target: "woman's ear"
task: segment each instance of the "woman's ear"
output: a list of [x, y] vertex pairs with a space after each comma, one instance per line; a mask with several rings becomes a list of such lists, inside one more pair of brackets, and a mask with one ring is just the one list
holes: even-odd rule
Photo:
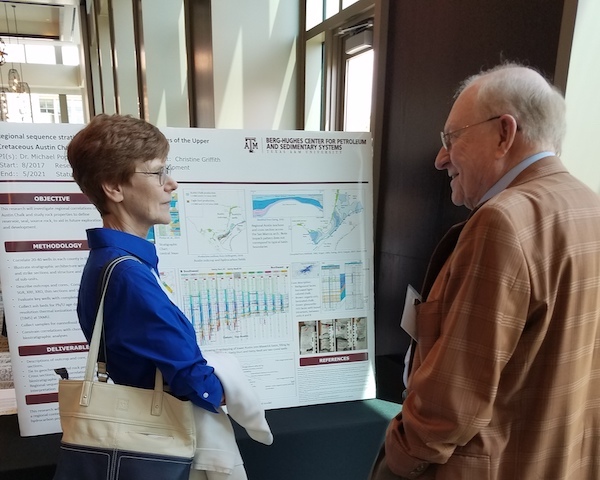
[[118, 203], [122, 202], [124, 197], [122, 187], [120, 183], [103, 183], [102, 188], [106, 196], [107, 200], [112, 201], [110, 202]]

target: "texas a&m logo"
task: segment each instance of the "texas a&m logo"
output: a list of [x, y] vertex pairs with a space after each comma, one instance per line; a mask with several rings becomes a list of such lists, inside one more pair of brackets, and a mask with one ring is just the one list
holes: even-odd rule
[[245, 145], [244, 149], [248, 150], [250, 154], [251, 153], [258, 149], [258, 143], [256, 137], [246, 137], [245, 140]]

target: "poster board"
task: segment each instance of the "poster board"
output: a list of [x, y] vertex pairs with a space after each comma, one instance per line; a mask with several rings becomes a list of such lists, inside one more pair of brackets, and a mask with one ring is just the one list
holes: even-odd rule
[[[374, 358], [372, 145], [369, 133], [285, 131], [263, 131], [162, 128], [171, 145], [167, 162], [179, 186], [172, 196], [170, 225], [157, 225], [148, 236], [157, 246], [161, 278], [172, 287], [175, 302], [193, 323], [201, 349], [235, 353], [266, 409], [375, 398]], [[100, 216], [72, 180], [65, 147], [82, 125], [4, 124], [0, 133], [0, 268], [21, 434], [26, 436], [60, 432], [57, 400], [58, 378], [53, 369], [67, 367], [71, 378], [82, 378], [88, 348], [76, 318], [78, 283], [88, 252], [85, 229], [102, 226]]]

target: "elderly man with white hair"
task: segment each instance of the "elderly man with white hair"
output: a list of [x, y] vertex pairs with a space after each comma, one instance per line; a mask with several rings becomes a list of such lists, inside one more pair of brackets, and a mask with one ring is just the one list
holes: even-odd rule
[[413, 478], [443, 480], [597, 480], [600, 476], [600, 250], [600, 197], [568, 173], [558, 157], [565, 131], [565, 103], [561, 93], [533, 69], [515, 64], [504, 64], [465, 80], [461, 85], [441, 136], [442, 146], [435, 160], [435, 168], [448, 171], [453, 203], [472, 209], [467, 221], [452, 228], [434, 251], [416, 312], [415, 341], [411, 347], [407, 386], [402, 411], [389, 425], [384, 443], [371, 473], [372, 480]]

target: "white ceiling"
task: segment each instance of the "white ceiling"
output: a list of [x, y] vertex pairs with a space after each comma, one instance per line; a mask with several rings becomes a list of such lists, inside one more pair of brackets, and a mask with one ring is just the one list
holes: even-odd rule
[[0, 5], [0, 37], [4, 39], [13, 36], [52, 40], [66, 42], [77, 42], [79, 37], [77, 12], [79, 2], [75, 0], [50, 1], [46, 0], [29, 0], [25, 2], [1, 0]]

